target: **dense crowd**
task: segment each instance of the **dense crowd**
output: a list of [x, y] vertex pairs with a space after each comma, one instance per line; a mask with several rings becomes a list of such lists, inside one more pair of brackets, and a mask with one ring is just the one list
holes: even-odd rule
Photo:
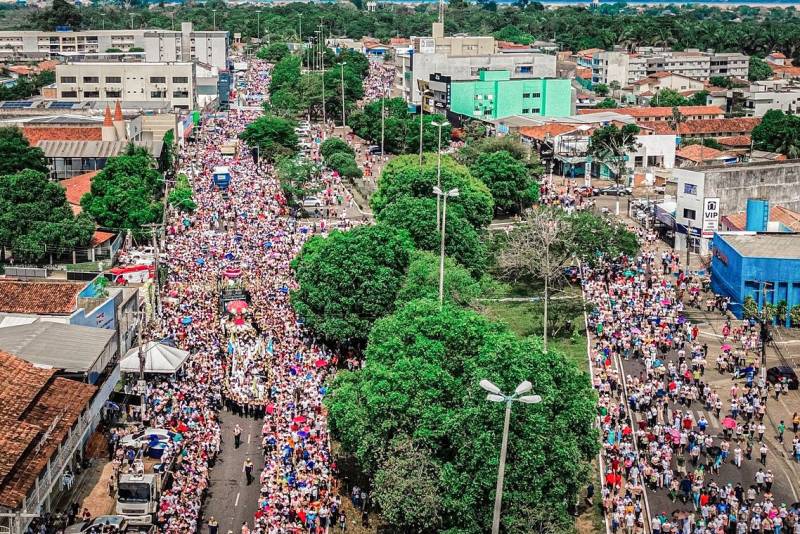
[[[756, 322], [746, 320], [733, 328], [726, 323], [717, 368], [740, 378], [741, 382], [732, 381], [727, 401], [705, 378], [709, 347], [698, 339], [698, 326], [685, 319], [684, 304], [688, 299], [698, 303], [704, 287], [697, 275], [682, 270], [677, 254], [646, 247], [637, 258], [622, 257], [609, 260], [596, 269], [585, 268], [583, 286], [587, 300], [595, 307], [588, 320], [593, 336], [591, 353], [593, 383], [599, 394], [598, 420], [603, 436], [603, 458], [602, 505], [612, 532], [657, 532], [734, 534], [800, 532], [798, 512], [777, 500], [772, 491], [771, 454], [764, 438], [768, 385], [758, 377], [758, 336]], [[752, 483], [731, 483], [717, 476], [726, 462], [740, 469], [744, 462], [759, 462]], [[645, 492], [665, 492], [674, 505], [674, 511], [651, 509], [649, 518], [643, 497]], [[695, 417], [692, 406], [717, 419], [716, 431], [705, 415]]]

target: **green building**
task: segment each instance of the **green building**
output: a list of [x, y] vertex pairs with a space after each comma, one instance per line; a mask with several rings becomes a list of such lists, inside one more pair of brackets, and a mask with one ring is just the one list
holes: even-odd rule
[[500, 119], [517, 115], [527, 116], [562, 117], [574, 114], [575, 93], [569, 79], [511, 79], [509, 71], [503, 70], [484, 70], [479, 73], [479, 80], [451, 81], [450, 86], [450, 111], [471, 118], [489, 120]]

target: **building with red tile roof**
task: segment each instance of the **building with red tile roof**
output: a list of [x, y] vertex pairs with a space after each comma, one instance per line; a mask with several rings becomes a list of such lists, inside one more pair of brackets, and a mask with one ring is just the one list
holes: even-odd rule
[[78, 295], [86, 285], [85, 283], [27, 281], [6, 280], [0, 280], [0, 313], [31, 314], [38, 315], [61, 316], [71, 315], [77, 308]]
[[[641, 123], [666, 122], [673, 114], [673, 107], [659, 106], [661, 107], [639, 107], [615, 108], [613, 111], [620, 114], [633, 117], [637, 123]], [[678, 106], [678, 110], [687, 120], [710, 119], [720, 119], [724, 118], [724, 111], [718, 106]], [[578, 114], [585, 114], [606, 112], [609, 110], [603, 109], [587, 109], [585, 110], [580, 110]]]
[[[791, 210], [782, 206], [777, 205], [770, 207], [769, 214], [769, 224], [775, 223], [779, 231], [783, 231], [800, 232], [800, 213]], [[746, 228], [747, 216], [745, 211], [732, 214], [726, 215], [721, 218], [721, 225], [723, 230], [730, 231], [744, 231]], [[787, 230], [779, 230], [781, 226]]]
[[676, 151], [676, 159], [679, 164], [689, 165], [693, 165], [709, 163], [724, 163], [730, 159], [733, 163], [738, 159], [735, 155], [709, 147], [704, 146], [700, 144], [694, 144], [683, 147]]
[[82, 212], [80, 201], [83, 196], [91, 190], [91, 180], [101, 171], [91, 171], [80, 175], [60, 181], [59, 184], [65, 188], [67, 200], [71, 207], [74, 214], [76, 215]]
[[717, 142], [727, 148], [745, 148], [751, 146], [751, 135], [739, 135], [735, 136], [721, 137], [717, 139]]
[[[56, 370], [36, 366], [4, 351], [0, 351], [0, 370], [5, 378], [0, 385], [0, 505], [12, 511], [35, 512], [48, 498], [54, 488], [42, 486], [33, 495], [37, 482], [41, 477], [58, 480], [67, 464], [79, 449], [86, 432], [91, 429], [81, 416], [89, 408], [89, 403], [97, 391], [98, 387], [56, 376]], [[58, 450], [61, 462], [55, 461]]]
[[761, 118], [732, 118], [730, 119], [713, 119], [689, 120], [679, 124], [676, 131], [666, 122], [657, 122], [648, 124], [656, 134], [662, 134], [677, 133], [678, 135], [695, 138], [699, 137], [707, 138], [733, 137], [747, 135], [761, 122]]

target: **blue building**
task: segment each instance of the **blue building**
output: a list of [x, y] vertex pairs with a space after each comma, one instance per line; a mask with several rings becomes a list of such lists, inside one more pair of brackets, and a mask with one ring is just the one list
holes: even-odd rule
[[737, 317], [742, 317], [742, 304], [748, 296], [753, 298], [760, 310], [765, 302], [777, 306], [782, 300], [786, 302], [786, 317], [778, 318], [779, 323], [790, 325], [789, 312], [793, 306], [800, 305], [800, 233], [721, 232], [714, 235], [712, 242], [712, 272], [711, 285], [714, 292], [731, 298], [731, 309]]

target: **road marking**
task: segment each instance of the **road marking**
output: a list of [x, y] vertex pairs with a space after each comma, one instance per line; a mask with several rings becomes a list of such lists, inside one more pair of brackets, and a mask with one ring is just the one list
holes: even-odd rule
[[239, 501], [240, 497], [240, 493], [237, 493], [237, 495], [235, 501], [235, 507], [238, 506]]
[[251, 442], [251, 434], [248, 434], [248, 436], [247, 443], [250, 444]]

